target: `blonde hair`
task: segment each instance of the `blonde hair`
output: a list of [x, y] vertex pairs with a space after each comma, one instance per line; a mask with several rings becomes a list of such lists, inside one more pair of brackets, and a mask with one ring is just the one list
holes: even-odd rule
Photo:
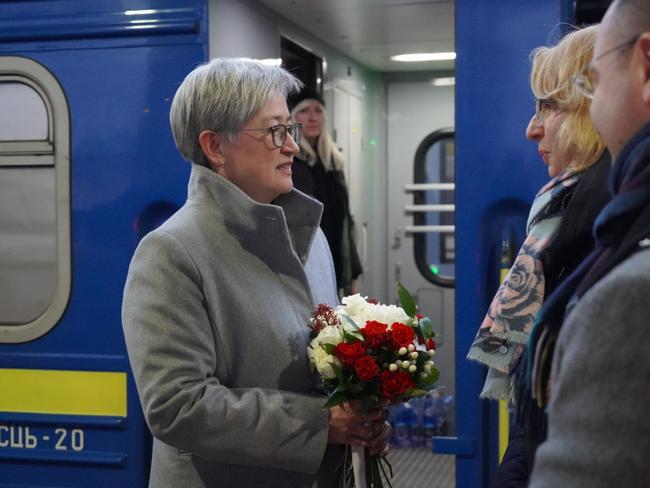
[[591, 61], [595, 41], [597, 24], [589, 27], [573, 31], [563, 37], [557, 45], [552, 47], [540, 47], [531, 52], [532, 64], [530, 82], [532, 90], [537, 98], [551, 98], [557, 101], [560, 109], [566, 112], [567, 116], [560, 126], [558, 133], [559, 147], [575, 157], [568, 167], [570, 171], [577, 172], [585, 170], [595, 163], [603, 153], [605, 146], [592, 123], [589, 114], [590, 100], [579, 92], [572, 80], [574, 76], [583, 72]]
[[[318, 138], [316, 150], [321, 161], [326, 171], [335, 170], [342, 171], [344, 164], [344, 158], [332, 139], [327, 129], [327, 113], [323, 105], [318, 102], [323, 112], [323, 123], [321, 133]], [[315, 164], [317, 159], [316, 153], [309, 143], [303, 137], [300, 143], [300, 152], [298, 156], [307, 162], [310, 166]], [[295, 115], [306, 107], [316, 99], [305, 99], [297, 104], [293, 109], [291, 113], [292, 121], [295, 121]]]

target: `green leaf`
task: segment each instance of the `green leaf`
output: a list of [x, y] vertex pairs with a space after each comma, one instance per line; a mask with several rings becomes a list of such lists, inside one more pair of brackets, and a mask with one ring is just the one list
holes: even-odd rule
[[342, 316], [351, 326], [354, 330], [359, 330], [359, 328], [357, 324], [348, 316], [346, 315], [342, 315]]
[[424, 338], [426, 341], [426, 338], [422, 329], [419, 324], [420, 323], [416, 323], [416, 324], [413, 328], [418, 338]]
[[424, 396], [428, 394], [428, 391], [423, 389], [417, 388], [413, 388], [406, 390], [406, 391], [403, 396], [407, 397], [408, 398]]
[[343, 331], [343, 338], [344, 342], [348, 343], [357, 342], [363, 342], [363, 336], [358, 332], [353, 332]]
[[321, 346], [327, 354], [332, 355], [335, 353], [336, 349], [336, 345], [328, 343], [323, 343], [325, 344], [321, 344]]
[[341, 367], [335, 363], [334, 362], [330, 362], [330, 364], [339, 382], [343, 382], [343, 372]]
[[426, 376], [422, 378], [423, 382], [429, 385], [433, 385], [439, 378], [440, 374], [438, 370], [436, 368], [432, 368]]
[[422, 333], [423, 337], [427, 340], [435, 335], [434, 334], [432, 327], [432, 323], [430, 319], [431, 318], [425, 317], [421, 319], [420, 320], [419, 326], [420, 326]]
[[402, 282], [397, 282], [398, 294], [400, 301], [402, 307], [408, 316], [415, 317], [416, 313], [416, 303], [413, 297], [409, 291], [400, 283]]
[[334, 406], [339, 405], [348, 401], [348, 397], [347, 392], [340, 392], [338, 393], [332, 394], [326, 403], [325, 402], [324, 408], [329, 408]]

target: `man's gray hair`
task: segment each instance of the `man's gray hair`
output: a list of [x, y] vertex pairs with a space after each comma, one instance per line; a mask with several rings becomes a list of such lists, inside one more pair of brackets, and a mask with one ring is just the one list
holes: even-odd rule
[[177, 148], [185, 159], [195, 163], [207, 166], [208, 162], [199, 144], [199, 135], [204, 129], [230, 133], [232, 138], [277, 92], [285, 97], [301, 88], [302, 82], [280, 67], [266, 65], [258, 61], [245, 58], [215, 58], [190, 72], [177, 90], [171, 105], [170, 120], [173, 135]]

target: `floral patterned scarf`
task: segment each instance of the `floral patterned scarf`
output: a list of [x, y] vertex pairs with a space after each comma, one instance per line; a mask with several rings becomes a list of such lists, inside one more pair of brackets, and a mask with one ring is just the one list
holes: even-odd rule
[[[546, 438], [546, 419], [545, 410], [551, 395], [550, 377], [555, 345], [565, 318], [577, 301], [594, 285], [615, 267], [634, 253], [650, 246], [650, 123], [648, 123], [626, 144], [618, 158], [612, 166], [609, 177], [609, 187], [613, 197], [601, 211], [594, 223], [595, 248], [582, 262], [558, 287], [548, 298], [537, 317], [523, 357], [512, 376], [516, 380], [517, 421], [525, 430], [529, 438], [538, 444]], [[621, 323], [621, 334], [624, 334], [625, 323]]]
[[581, 175], [568, 171], [564, 171], [545, 185], [537, 194], [531, 208], [527, 223], [527, 236], [512, 266], [495, 295], [467, 356], [469, 360], [474, 360], [489, 366], [488, 373], [481, 397], [495, 399], [512, 399], [513, 381], [509, 374], [522, 353], [544, 299], [545, 282], [543, 264], [543, 253], [553, 240], [561, 223], [562, 212]]

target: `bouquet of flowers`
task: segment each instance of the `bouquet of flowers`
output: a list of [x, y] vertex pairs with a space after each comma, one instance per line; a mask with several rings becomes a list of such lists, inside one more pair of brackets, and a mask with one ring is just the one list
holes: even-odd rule
[[[416, 304], [412, 296], [405, 287], [398, 283], [398, 290], [401, 306], [379, 304], [376, 300], [365, 299], [358, 294], [342, 298], [342, 304], [334, 309], [322, 304], [317, 307], [310, 322], [312, 337], [308, 351], [311, 364], [320, 375], [323, 388], [328, 396], [325, 408], [353, 400], [359, 400], [363, 414], [386, 402], [406, 401], [411, 398], [425, 395], [434, 385], [440, 375], [432, 360], [436, 346], [430, 320], [416, 313]], [[383, 488], [383, 478], [392, 486], [386, 468], [392, 477], [391, 468], [385, 458], [368, 456], [360, 446], [352, 446], [346, 452], [346, 460], [341, 484], [341, 488]]]

